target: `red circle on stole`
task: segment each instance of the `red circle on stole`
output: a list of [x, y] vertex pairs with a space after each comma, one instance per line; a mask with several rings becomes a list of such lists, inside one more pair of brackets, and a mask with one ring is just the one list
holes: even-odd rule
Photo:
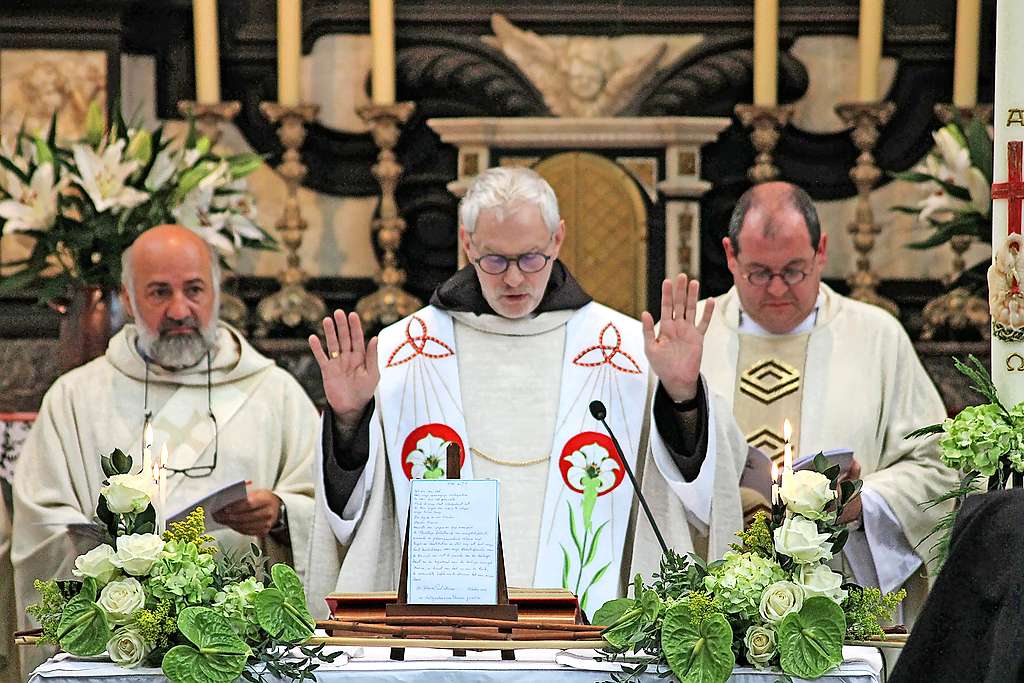
[[[459, 447], [460, 455], [460, 466], [464, 467], [466, 456], [465, 448], [461, 438], [455, 430], [442, 423], [430, 423], [417, 427], [411, 431], [404, 441], [401, 453], [403, 472], [408, 479], [413, 479], [413, 469], [422, 464], [427, 470], [431, 470], [435, 464], [444, 472], [446, 461], [446, 447], [448, 442], [453, 442]], [[410, 460], [410, 454], [418, 450], [425, 456], [426, 462], [417, 462], [424, 459], [416, 455]], [[436, 448], [428, 448], [436, 443], [433, 439], [440, 439], [442, 443]], [[415, 478], [423, 478], [422, 475]]]
[[578, 493], [583, 493], [582, 486], [578, 483], [583, 475], [600, 478], [601, 482], [597, 495], [602, 496], [618, 487], [625, 475], [623, 464], [609, 436], [602, 433], [590, 431], [580, 433], [568, 440], [562, 450], [559, 461], [559, 467], [564, 482], [569, 489]]

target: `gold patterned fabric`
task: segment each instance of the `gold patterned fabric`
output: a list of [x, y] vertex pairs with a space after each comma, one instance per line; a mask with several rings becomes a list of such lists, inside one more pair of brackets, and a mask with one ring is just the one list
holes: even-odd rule
[[767, 455], [781, 464], [784, 442], [782, 427], [784, 420], [788, 418], [793, 426], [792, 442], [794, 457], [800, 456], [799, 443], [804, 366], [809, 334], [777, 336], [766, 336], [739, 334], [738, 376], [734, 398], [734, 414], [750, 445], [758, 448]]
[[535, 170], [549, 182], [559, 199], [560, 210], [567, 227], [560, 257], [588, 293], [597, 301], [632, 317], [638, 317], [646, 308], [647, 214], [642, 195], [634, 179], [624, 170], [604, 157], [584, 152], [566, 152], [549, 157], [536, 165]]

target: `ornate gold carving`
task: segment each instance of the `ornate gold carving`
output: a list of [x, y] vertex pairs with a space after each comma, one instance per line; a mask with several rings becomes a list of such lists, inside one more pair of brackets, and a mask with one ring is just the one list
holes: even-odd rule
[[751, 129], [751, 141], [757, 153], [754, 164], [747, 172], [748, 179], [754, 184], [776, 180], [779, 176], [779, 169], [774, 165], [772, 154], [778, 142], [781, 129], [787, 125], [794, 112], [793, 106], [765, 106], [745, 104], [738, 104], [734, 110], [741, 123], [746, 127]]
[[283, 288], [258, 302], [256, 336], [265, 336], [274, 324], [281, 323], [289, 327], [297, 327], [304, 322], [311, 330], [327, 313], [323, 300], [307, 291], [304, 286], [307, 276], [302, 267], [298, 252], [307, 224], [302, 217], [297, 195], [299, 186], [308, 169], [302, 162], [300, 151], [306, 137], [306, 126], [316, 118], [319, 109], [318, 105], [302, 104], [294, 107], [282, 106], [275, 102], [262, 102], [259, 108], [271, 123], [279, 124], [277, 132], [285, 151], [277, 170], [286, 184], [287, 192], [283, 214], [276, 224], [287, 252], [285, 269], [277, 277]]
[[625, 63], [610, 38], [604, 37], [545, 38], [531, 31], [519, 29], [499, 13], [490, 18], [495, 37], [485, 37], [484, 41], [502, 51], [526, 76], [542, 95], [553, 115], [565, 117], [595, 117], [616, 116], [645, 85], [655, 77], [657, 65], [667, 47], [660, 41], [634, 61]]
[[767, 405], [798, 390], [800, 385], [800, 374], [797, 369], [781, 361], [774, 359], [766, 359], [759, 361], [742, 373], [739, 387], [741, 392]]
[[406, 279], [406, 272], [399, 267], [398, 252], [406, 225], [398, 210], [395, 193], [403, 168], [398, 162], [394, 150], [400, 136], [400, 127], [408, 121], [416, 107], [413, 102], [401, 102], [390, 105], [373, 105], [362, 107], [357, 110], [361, 118], [366, 122], [379, 149], [378, 160], [370, 170], [382, 188], [378, 217], [373, 222], [373, 231], [382, 250], [381, 268], [375, 276], [378, 290], [360, 300], [355, 307], [361, 319], [368, 327], [377, 325], [384, 326], [394, 323], [419, 309], [423, 303], [400, 288]]
[[956, 288], [928, 302], [922, 310], [923, 324], [920, 338], [923, 342], [933, 340], [940, 329], [965, 330], [976, 329], [986, 341], [991, 331], [988, 303], [965, 288]]
[[748, 444], [760, 450], [773, 461], [779, 461], [783, 457], [785, 440], [783, 436], [776, 433], [765, 425], [758, 430], [750, 434], [745, 437]]
[[873, 152], [879, 138], [880, 128], [888, 123], [896, 108], [892, 102], [856, 102], [837, 105], [836, 112], [845, 123], [852, 127], [851, 138], [860, 152], [855, 165], [849, 174], [858, 191], [855, 219], [848, 227], [848, 231], [853, 237], [853, 243], [858, 254], [856, 271], [847, 278], [852, 298], [879, 306], [897, 317], [899, 309], [893, 301], [878, 294], [879, 276], [871, 269], [870, 254], [875, 244], [875, 237], [881, 232], [881, 228], [875, 221], [870, 200], [870, 192], [881, 177], [881, 171], [876, 164]]
[[567, 224], [566, 237], [559, 255], [588, 292], [598, 301], [635, 318], [646, 308], [646, 242], [647, 216], [643, 198], [634, 181], [625, 171], [604, 157], [584, 152], [569, 152], [548, 157], [534, 168], [549, 181], [559, 198], [562, 215]]

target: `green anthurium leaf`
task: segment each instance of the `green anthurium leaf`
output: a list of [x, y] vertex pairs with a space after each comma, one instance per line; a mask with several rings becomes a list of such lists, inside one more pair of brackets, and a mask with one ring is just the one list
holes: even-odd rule
[[662, 604], [659, 596], [654, 589], [643, 590], [640, 602], [640, 606], [642, 613], [642, 617], [645, 622], [652, 623], [655, 621], [661, 609]]
[[592, 619], [592, 623], [596, 625], [610, 626], [615, 624], [629, 609], [635, 606], [636, 601], [629, 598], [617, 598], [607, 602], [596, 611]]
[[261, 627], [273, 636], [289, 642], [300, 642], [312, 635], [315, 623], [305, 604], [305, 595], [301, 581], [293, 569], [283, 564], [276, 564], [270, 569], [274, 587], [265, 589], [256, 595], [254, 601], [257, 618]]
[[68, 601], [64, 608], [58, 628], [58, 640], [61, 647], [72, 654], [80, 656], [93, 656], [105, 651], [107, 643], [113, 634], [104, 610], [96, 602], [96, 586], [94, 578], [86, 578], [78, 595]]
[[629, 650], [643, 628], [642, 615], [639, 606], [634, 604], [621, 614], [617, 622], [604, 631], [602, 635], [612, 648], [620, 650]]
[[662, 648], [670, 668], [681, 683], [725, 683], [731, 675], [735, 662], [735, 655], [732, 649], [733, 631], [724, 615], [716, 613], [698, 623], [687, 604], [680, 603], [670, 606], [665, 613], [661, 636]]
[[174, 683], [230, 683], [238, 678], [244, 669], [248, 657], [252, 655], [251, 649], [235, 632], [230, 623], [213, 609], [202, 607], [187, 607], [179, 613], [177, 623], [182, 634], [196, 646], [179, 645], [172, 648], [163, 656], [162, 669], [167, 678]]
[[843, 639], [846, 628], [846, 619], [842, 608], [831, 599], [821, 596], [815, 596], [805, 600], [803, 606], [799, 612], [789, 614], [778, 624], [777, 633], [780, 662], [783, 671], [793, 676], [809, 679], [818, 678], [841, 663], [843, 658], [842, 651]]

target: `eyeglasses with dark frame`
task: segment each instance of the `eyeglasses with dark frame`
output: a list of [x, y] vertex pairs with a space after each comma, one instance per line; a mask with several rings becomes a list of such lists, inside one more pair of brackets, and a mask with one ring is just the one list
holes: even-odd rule
[[[186, 477], [195, 478], [203, 478], [211, 475], [217, 466], [219, 450], [219, 426], [215, 415], [212, 409], [212, 362], [209, 350], [206, 355], [207, 363], [207, 390], [208, 416], [212, 422], [214, 429], [213, 460], [211, 464], [178, 469], [165, 466], [164, 469], [171, 474], [181, 474]], [[148, 407], [148, 396], [149, 362], [145, 360], [144, 407], [144, 427], [143, 431], [144, 439], [147, 431], [146, 426], [150, 424], [152, 419], [152, 412]]]
[[785, 268], [779, 272], [763, 269], [759, 269], [744, 273], [743, 277], [753, 286], [761, 288], [766, 287], [777, 277], [781, 279], [783, 283], [789, 286], [794, 286], [800, 283], [808, 276], [809, 272], [794, 268]]
[[[492, 275], [499, 275], [505, 273], [513, 261], [522, 273], [529, 274], [540, 272], [547, 264], [554, 257], [540, 252], [529, 252], [509, 257], [498, 254], [487, 254], [471, 261], [485, 273]], [[548, 245], [555, 236], [551, 235]]]

